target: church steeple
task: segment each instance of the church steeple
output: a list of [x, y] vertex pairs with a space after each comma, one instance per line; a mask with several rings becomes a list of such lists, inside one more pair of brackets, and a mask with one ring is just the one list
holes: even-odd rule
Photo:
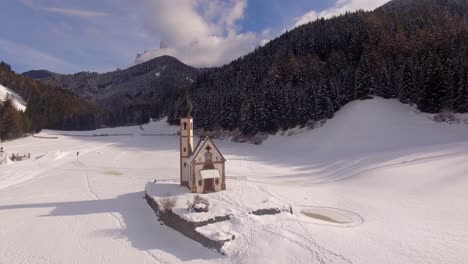
[[191, 118], [192, 104], [188, 91], [186, 91], [185, 97], [186, 113], [186, 117], [181, 117], [180, 120], [180, 182], [182, 186], [188, 186], [190, 177], [189, 166], [187, 163], [188, 160], [192, 154], [193, 150], [193, 119]]

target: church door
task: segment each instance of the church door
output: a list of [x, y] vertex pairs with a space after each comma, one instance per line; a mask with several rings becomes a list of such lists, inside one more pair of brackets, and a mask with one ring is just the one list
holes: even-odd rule
[[205, 194], [207, 192], [214, 192], [214, 179], [205, 179], [204, 182], [204, 190]]

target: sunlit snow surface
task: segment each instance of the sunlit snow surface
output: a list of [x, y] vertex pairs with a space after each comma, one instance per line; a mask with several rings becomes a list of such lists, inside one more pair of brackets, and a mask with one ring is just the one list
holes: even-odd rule
[[[157, 222], [153, 212], [142, 197], [146, 183], [153, 180], [179, 177], [179, 137], [169, 135], [176, 132], [177, 127], [168, 127], [163, 121], [143, 126], [109, 129], [99, 131], [66, 133], [75, 135], [112, 134], [133, 134], [124, 136], [92, 137], [64, 136], [58, 131], [45, 131], [39, 136], [58, 136], [58, 139], [26, 138], [1, 144], [10, 153], [31, 153], [31, 160], [0, 166], [0, 263], [282, 263], [464, 263], [468, 257], [468, 125], [436, 124], [412, 108], [392, 100], [375, 99], [350, 103], [323, 127], [293, 136], [272, 136], [261, 146], [224, 142], [217, 142], [228, 161], [226, 167], [228, 176], [247, 176], [247, 181], [227, 180], [228, 197], [242, 196], [242, 199], [230, 201], [237, 220], [204, 229], [215, 237], [227, 229], [236, 234], [236, 239], [228, 245], [225, 256], [210, 250]], [[290, 204], [295, 214], [257, 217], [240, 212], [238, 202], [260, 194], [267, 197], [265, 204]]]
[[3, 102], [7, 95], [8, 93], [13, 99], [13, 104], [18, 110], [25, 111], [26, 109], [26, 101], [17, 94], [11, 90], [1, 85], [0, 86], [0, 101], [2, 101]]

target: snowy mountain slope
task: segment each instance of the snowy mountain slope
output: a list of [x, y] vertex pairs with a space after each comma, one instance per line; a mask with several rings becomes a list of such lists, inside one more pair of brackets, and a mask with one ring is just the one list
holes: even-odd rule
[[268, 216], [260, 217], [238, 213], [233, 224], [219, 228], [236, 228], [238, 236], [226, 249], [226, 257], [210, 251], [169, 228], [158, 224], [152, 211], [141, 197], [146, 183], [155, 179], [178, 178], [178, 136], [141, 136], [141, 134], [171, 134], [176, 129], [160, 122], [138, 127], [117, 128], [91, 132], [86, 134], [132, 134], [128, 136], [87, 137], [63, 136], [61, 131], [44, 131], [40, 136], [58, 136], [59, 139], [27, 138], [2, 144], [11, 153], [32, 153], [32, 160], [0, 167], [0, 263], [67, 263], [71, 260], [80, 263], [357, 263], [464, 263], [468, 255], [468, 199], [466, 192], [468, 185], [468, 125], [436, 124], [412, 108], [394, 100], [377, 99], [350, 103], [321, 128], [293, 136], [273, 136], [260, 146], [224, 142], [217, 142], [228, 160], [226, 167], [228, 176], [246, 176], [248, 180], [228, 180], [226, 202], [241, 209], [249, 197], [266, 196], [265, 204], [291, 204], [295, 215]]
[[26, 102], [23, 98], [16, 93], [5, 87], [0, 84], [0, 100], [2, 101], [6, 98], [7, 94], [9, 94], [13, 97], [13, 101], [16, 108], [21, 111], [25, 111], [27, 103]]

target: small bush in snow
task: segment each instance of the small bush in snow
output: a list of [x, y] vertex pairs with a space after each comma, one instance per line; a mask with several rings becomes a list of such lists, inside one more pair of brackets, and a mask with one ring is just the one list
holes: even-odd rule
[[195, 195], [192, 203], [188, 202], [188, 209], [189, 211], [198, 212], [208, 212], [209, 210], [209, 205], [210, 207], [209, 201], [205, 198], [199, 195]]
[[434, 115], [434, 117], [433, 118], [435, 122], [442, 123], [452, 123], [450, 124], [456, 123], [460, 123], [460, 120], [457, 120], [453, 113], [441, 113]]
[[306, 127], [309, 129], [314, 129], [318, 126], [316, 121], [312, 120], [310, 120], [306, 123]]
[[256, 134], [258, 135], [254, 135], [251, 139], [251, 142], [256, 145], [259, 145], [263, 143], [263, 141], [265, 141], [268, 137], [268, 135], [264, 134]]
[[177, 198], [175, 197], [169, 197], [169, 196], [160, 199], [160, 205], [166, 213], [167, 212], [172, 212], [172, 210], [175, 206], [177, 201]]

